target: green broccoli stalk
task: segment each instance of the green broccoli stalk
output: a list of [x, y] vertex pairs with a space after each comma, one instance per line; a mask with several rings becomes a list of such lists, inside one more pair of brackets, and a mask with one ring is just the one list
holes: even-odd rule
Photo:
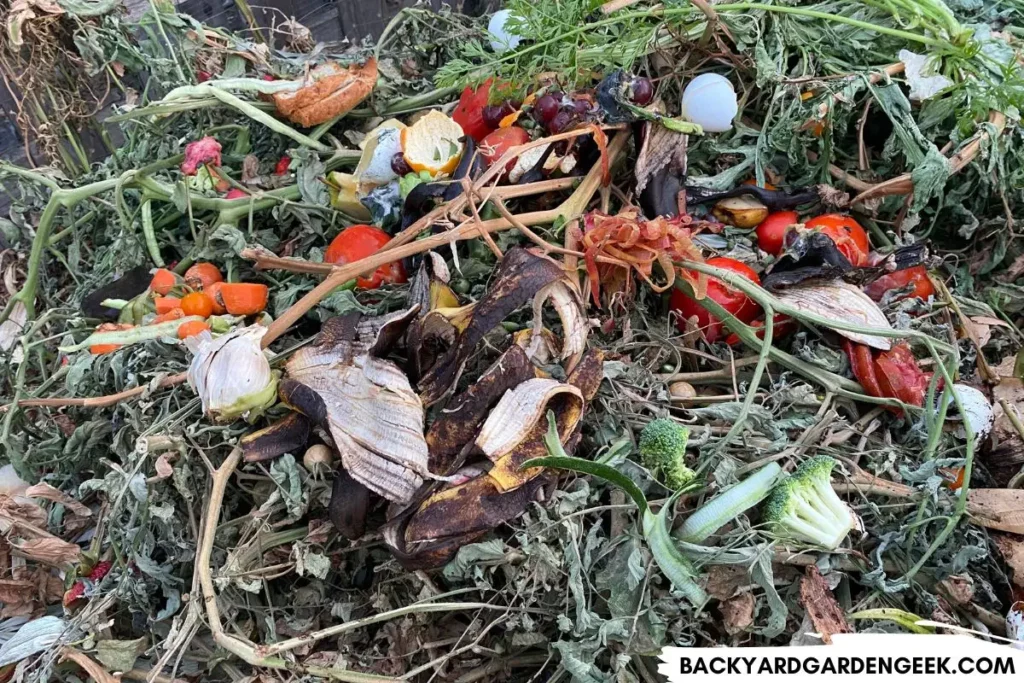
[[833, 550], [837, 548], [854, 525], [853, 513], [836, 494], [830, 483], [830, 475], [837, 461], [827, 456], [817, 456], [801, 464], [790, 477], [776, 486], [769, 495], [764, 511], [764, 518], [772, 527], [773, 532], [781, 538], [799, 541]]
[[639, 441], [639, 451], [643, 465], [656, 474], [660, 473], [662, 479], [666, 486], [674, 490], [679, 490], [692, 481], [697, 475], [685, 465], [685, 450], [688, 442], [689, 430], [685, 427], [668, 418], [659, 418], [648, 423], [641, 433]]

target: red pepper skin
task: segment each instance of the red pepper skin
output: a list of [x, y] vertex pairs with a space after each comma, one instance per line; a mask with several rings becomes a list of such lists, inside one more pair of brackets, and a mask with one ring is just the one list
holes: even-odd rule
[[[79, 578], [65, 593], [63, 597], [63, 606], [69, 607], [84, 597], [86, 585], [84, 581]], [[86, 577], [90, 582], [96, 583], [103, 579], [109, 572], [112, 567], [112, 562], [103, 560], [97, 563], [92, 570]]]
[[907, 343], [901, 342], [893, 345], [890, 350], [881, 352], [875, 360], [876, 374], [884, 395], [896, 398], [905, 403], [918, 407], [923, 405], [929, 382], [931, 377], [921, 370]]
[[471, 136], [478, 144], [494, 129], [486, 124], [483, 117], [483, 110], [489, 101], [493, 79], [489, 79], [475, 89], [468, 87], [462, 92], [459, 102], [452, 115], [452, 119], [459, 124], [465, 134]]
[[935, 289], [928, 276], [926, 268], [922, 265], [912, 267], [882, 276], [864, 288], [865, 293], [875, 301], [880, 301], [888, 291], [905, 288], [912, 284], [913, 289], [908, 293], [895, 300], [898, 300], [914, 297], [926, 300], [935, 293]]
[[867, 394], [879, 398], [886, 397], [876, 373], [875, 365], [870, 347], [862, 344], [856, 344], [844, 338], [843, 343], [844, 350], [850, 360], [852, 372]]
[[283, 155], [276, 164], [273, 174], [277, 176], [288, 175], [291, 158], [289, 155]]

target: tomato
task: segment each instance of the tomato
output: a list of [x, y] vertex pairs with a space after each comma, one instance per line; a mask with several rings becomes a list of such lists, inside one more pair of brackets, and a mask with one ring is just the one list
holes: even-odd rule
[[793, 211], [778, 211], [769, 214], [756, 228], [758, 247], [767, 253], [773, 255], [779, 255], [783, 250], [785, 234], [790, 226], [799, 223], [799, 218], [797, 213]]
[[194, 292], [184, 296], [181, 300], [181, 305], [180, 310], [187, 316], [192, 316], [209, 317], [213, 312], [214, 307], [209, 295], [204, 292]]
[[848, 339], [843, 338], [843, 347], [850, 361], [852, 372], [867, 394], [871, 396], [880, 398], [884, 395], [877, 376], [871, 348], [865, 345], [853, 342]]
[[894, 300], [899, 300], [914, 297], [926, 300], [936, 292], [928, 276], [926, 267], [919, 265], [887, 274], [879, 278], [865, 287], [864, 291], [875, 301], [880, 301], [886, 293], [892, 290], [900, 290], [913, 286], [908, 293]]
[[464, 133], [472, 137], [476, 142], [480, 142], [493, 130], [484, 120], [483, 110], [488, 104], [493, 79], [489, 79], [474, 90], [468, 86], [461, 94], [460, 100], [452, 115], [452, 119], [459, 124]]
[[211, 263], [205, 262], [200, 262], [192, 266], [185, 272], [184, 277], [186, 284], [194, 290], [201, 290], [207, 288], [214, 283], [223, 281], [223, 276], [220, 270], [216, 266]]
[[274, 169], [273, 174], [278, 176], [288, 175], [291, 161], [291, 157], [288, 155], [284, 155], [277, 162]]
[[923, 405], [930, 379], [930, 375], [921, 370], [907, 342], [893, 344], [891, 350], [880, 352], [875, 361], [878, 380], [884, 394], [898, 399], [907, 404], [919, 407]]
[[[512, 126], [505, 128], [500, 128], [488, 134], [481, 142], [481, 155], [489, 166], [502, 157], [512, 147], [518, 146], [530, 141], [530, 134], [523, 128], [516, 126]], [[505, 172], [507, 173], [515, 167], [516, 159], [512, 159], [507, 163]]]
[[161, 296], [165, 296], [176, 286], [180, 283], [179, 277], [172, 271], [168, 269], [162, 268], [155, 271], [149, 287], [154, 293]]
[[[724, 324], [710, 313], [695, 299], [674, 288], [670, 297], [670, 310], [678, 312], [677, 325], [681, 331], [686, 331], [686, 320], [696, 316], [698, 328], [702, 329], [707, 340], [713, 343], [720, 338], [723, 332]], [[716, 279], [709, 277], [707, 296], [742, 322], [748, 323], [756, 317], [761, 310], [757, 304], [743, 293], [728, 286]], [[755, 283], [760, 284], [759, 275], [747, 265], [734, 259], [723, 257], [718, 257], [707, 260], [706, 265], [733, 272]]]
[[[376, 253], [391, 239], [385, 231], [370, 225], [354, 225], [340, 232], [329, 245], [323, 261], [339, 265], [353, 263]], [[400, 260], [379, 267], [370, 277], [357, 277], [357, 287], [364, 289], [375, 289], [384, 284], [403, 283], [407, 280], [405, 270]]]
[[[775, 314], [773, 318], [773, 340], [778, 340], [788, 335], [797, 329], [797, 322], [788, 316], [781, 314]], [[760, 339], [764, 340], [765, 332], [765, 322], [762, 320], [755, 320], [749, 324], [756, 329], [755, 335]], [[726, 339], [726, 344], [733, 346], [741, 342], [739, 335], [732, 333]]]
[[838, 214], [827, 214], [808, 220], [805, 226], [809, 229], [815, 229], [830, 237], [836, 244], [838, 249], [850, 262], [854, 267], [861, 267], [867, 264], [870, 247], [867, 234], [861, 226], [850, 216]]

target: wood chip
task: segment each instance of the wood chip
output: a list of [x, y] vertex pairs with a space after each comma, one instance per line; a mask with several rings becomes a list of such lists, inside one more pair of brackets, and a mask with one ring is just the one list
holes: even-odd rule
[[994, 533], [991, 536], [1006, 565], [1010, 568], [1014, 585], [1024, 588], [1024, 537], [1012, 534]]
[[720, 608], [722, 613], [724, 630], [730, 635], [736, 635], [747, 630], [752, 625], [755, 603], [753, 595], [748, 591], [739, 594], [721, 603]]
[[800, 600], [811, 620], [815, 628], [826, 644], [831, 644], [831, 635], [838, 633], [852, 633], [851, 629], [845, 618], [844, 613], [817, 567], [811, 564], [806, 568], [805, 575], [800, 584]]
[[1024, 491], [1015, 489], [972, 489], [968, 495], [968, 501], [967, 510], [972, 522], [982, 527], [1019, 534], [1024, 533]]

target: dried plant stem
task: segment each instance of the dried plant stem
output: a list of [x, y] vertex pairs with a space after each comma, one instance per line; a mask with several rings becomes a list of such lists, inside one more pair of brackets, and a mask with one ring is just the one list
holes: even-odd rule
[[[112, 406], [124, 400], [142, 395], [151, 388], [165, 388], [184, 383], [187, 379], [187, 373], [180, 373], [160, 379], [154, 387], [148, 384], [137, 387], [117, 393], [98, 397], [71, 398], [30, 399], [17, 402], [19, 407], [71, 407], [102, 408]], [[13, 404], [4, 407], [5, 410], [10, 408]]]
[[[352, 279], [372, 272], [381, 266], [399, 259], [423, 253], [451, 243], [476, 237], [479, 231], [496, 232], [514, 227], [506, 218], [480, 222], [466, 222], [449, 231], [409, 243], [425, 226], [412, 230], [415, 224], [395, 237], [383, 250], [359, 261], [339, 267], [332, 267], [327, 278], [288, 309], [271, 324], [263, 340], [264, 348], [285, 333], [304, 315], [339, 286]], [[601, 165], [597, 163], [568, 199], [556, 208], [545, 211], [525, 213], [518, 216], [520, 223], [530, 226], [550, 223], [561, 217], [571, 219], [581, 215], [600, 185]], [[511, 150], [492, 166], [474, 185], [474, 190], [482, 187], [492, 171], [500, 170], [516, 155], [530, 146], [525, 145]], [[609, 164], [619, 156], [628, 141], [628, 133], [618, 132], [608, 146]], [[461, 209], [468, 199], [464, 195], [438, 208], [451, 211], [456, 203]], [[242, 257], [254, 258], [260, 266], [259, 253], [244, 249]], [[398, 241], [401, 235], [407, 235], [406, 243]], [[560, 139], [568, 133], [546, 139]], [[427, 215], [442, 215], [436, 210]]]

